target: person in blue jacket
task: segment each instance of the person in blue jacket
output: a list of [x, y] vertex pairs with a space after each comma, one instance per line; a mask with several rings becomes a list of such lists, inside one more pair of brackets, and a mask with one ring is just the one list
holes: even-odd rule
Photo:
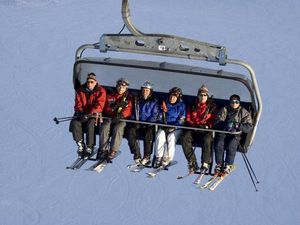
[[[151, 157], [153, 146], [153, 141], [155, 133], [155, 126], [146, 124], [136, 123], [130, 123], [128, 130], [128, 144], [134, 160], [138, 164], [147, 165], [151, 164]], [[137, 121], [150, 122], [157, 122], [159, 119], [159, 106], [158, 101], [154, 95], [153, 90], [153, 84], [149, 81], [145, 81], [141, 86], [141, 91], [140, 95], [135, 98], [134, 103], [134, 111], [132, 119]], [[142, 159], [138, 138], [142, 138], [144, 142], [144, 154]]]
[[[155, 167], [163, 166], [164, 167], [168, 166], [170, 162], [174, 159], [176, 143], [182, 133], [182, 129], [173, 127], [161, 126], [156, 135], [155, 145], [156, 153], [155, 152], [156, 158], [154, 166]], [[182, 91], [179, 87], [174, 87], [169, 90], [169, 95], [166, 101], [162, 102], [160, 118], [161, 118], [161, 122], [167, 124], [171, 125], [180, 126], [184, 125], [186, 117], [186, 109], [185, 105], [182, 100]]]

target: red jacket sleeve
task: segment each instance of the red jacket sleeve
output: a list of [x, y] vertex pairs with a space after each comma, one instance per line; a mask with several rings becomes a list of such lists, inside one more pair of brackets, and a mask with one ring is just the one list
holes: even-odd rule
[[192, 111], [190, 106], [187, 111], [186, 123], [187, 125], [192, 127], [195, 126], [194, 120], [193, 122], [191, 118]]
[[81, 96], [82, 92], [80, 88], [76, 93], [75, 96], [75, 104], [74, 108], [75, 112], [83, 112], [83, 105], [82, 94]]
[[91, 110], [91, 113], [99, 113], [103, 112], [104, 107], [106, 99], [106, 91], [103, 87], [99, 86], [99, 90], [95, 93], [95, 97], [93, 101], [93, 106]]

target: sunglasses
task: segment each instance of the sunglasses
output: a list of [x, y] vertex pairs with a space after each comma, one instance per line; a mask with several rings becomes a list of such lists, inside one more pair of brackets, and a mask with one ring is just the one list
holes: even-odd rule
[[117, 86], [127, 86], [129, 85], [125, 82], [119, 82]]
[[197, 96], [202, 97], [206, 96], [207, 97], [209, 95], [205, 94], [200, 94]]
[[86, 82], [88, 83], [86, 84], [92, 84], [96, 82], [92, 80], [90, 80]]
[[239, 104], [241, 102], [238, 100], [231, 100], [230, 103], [233, 104]]

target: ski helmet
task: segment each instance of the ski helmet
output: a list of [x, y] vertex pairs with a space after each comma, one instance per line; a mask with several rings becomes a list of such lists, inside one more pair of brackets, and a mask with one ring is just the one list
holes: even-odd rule
[[153, 89], [153, 84], [149, 81], [145, 81], [141, 86], [141, 88], [144, 88]]
[[178, 87], [174, 87], [169, 90], [169, 95], [174, 95], [175, 96], [179, 99], [181, 99], [182, 95], [182, 90]]
[[121, 86], [119, 85], [123, 86], [127, 86], [127, 88], [130, 84], [128, 80], [124, 78], [121, 78], [116, 81], [116, 86]]

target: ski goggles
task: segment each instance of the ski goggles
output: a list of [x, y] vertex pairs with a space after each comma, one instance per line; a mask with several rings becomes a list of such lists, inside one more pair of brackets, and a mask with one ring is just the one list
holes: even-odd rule
[[233, 104], [240, 104], [240, 101], [238, 100], [231, 100], [230, 103]]

